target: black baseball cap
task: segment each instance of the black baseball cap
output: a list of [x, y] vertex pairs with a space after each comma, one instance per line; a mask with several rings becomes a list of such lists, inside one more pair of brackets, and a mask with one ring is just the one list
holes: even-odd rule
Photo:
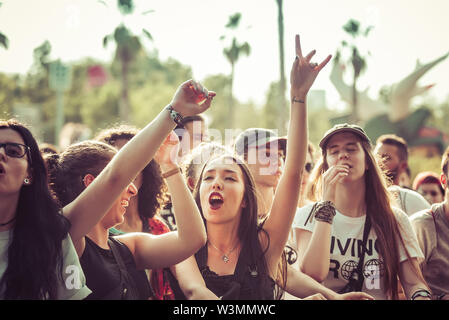
[[237, 136], [234, 143], [234, 148], [235, 152], [239, 155], [243, 155], [247, 152], [249, 147], [258, 147], [265, 146], [275, 141], [278, 143], [278, 148], [284, 151], [284, 154], [286, 154], [287, 137], [280, 137], [272, 130], [267, 129], [263, 128], [249, 128], [244, 131]]
[[342, 124], [337, 124], [326, 132], [321, 140], [319, 144], [320, 148], [323, 149], [325, 148], [326, 144], [331, 137], [337, 133], [346, 132], [354, 133], [364, 141], [369, 142], [371, 145], [371, 141], [362, 127], [352, 124], [344, 123]]

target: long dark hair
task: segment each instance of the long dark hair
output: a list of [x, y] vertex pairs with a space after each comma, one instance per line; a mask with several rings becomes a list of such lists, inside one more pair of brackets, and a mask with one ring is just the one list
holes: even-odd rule
[[[407, 258], [411, 259], [400, 231], [402, 231], [397, 221], [391, 205], [393, 200], [387, 188], [387, 178], [384, 172], [380, 168], [372, 151], [371, 143], [359, 140], [365, 155], [365, 160], [367, 164], [367, 169], [365, 172], [365, 184], [366, 188], [365, 193], [366, 219], [370, 219], [373, 228], [377, 237], [379, 248], [379, 254], [383, 260], [385, 273], [384, 276], [384, 284], [387, 295], [393, 299], [398, 299], [398, 277], [400, 270], [400, 263], [399, 246], [400, 244], [404, 247]], [[325, 146], [322, 151], [322, 157], [314, 170], [312, 174], [310, 196], [315, 200], [321, 198], [322, 175], [328, 168]], [[424, 279], [420, 270], [413, 270], [424, 283]]]
[[[206, 162], [202, 168], [199, 178], [194, 191], [194, 198], [203, 218], [205, 225], [207, 226], [205, 222], [200, 199], [200, 188], [204, 172], [207, 164], [216, 159], [230, 160], [239, 166], [243, 174], [243, 180], [245, 188], [243, 201], [245, 201], [246, 206], [242, 210], [239, 224], [237, 234], [242, 247], [247, 247], [248, 259], [252, 265], [257, 267], [258, 272], [261, 276], [262, 281], [259, 284], [260, 289], [258, 292], [262, 293], [266, 283], [266, 279], [269, 274], [267, 263], [265, 255], [269, 247], [269, 235], [263, 228], [263, 223], [259, 223], [256, 190], [254, 179], [248, 167], [243, 160], [231, 155], [220, 155], [211, 158]], [[259, 232], [263, 232], [267, 239], [267, 247], [263, 249], [259, 239]], [[276, 298], [279, 294], [275, 292]]]
[[0, 121], [0, 129], [11, 129], [19, 133], [25, 143], [30, 149], [28, 156], [29, 171], [32, 177], [30, 185], [21, 187], [16, 214], [15, 224], [8, 250], [8, 264], [5, 272], [0, 282], [0, 287], [5, 286], [4, 299], [57, 299], [58, 282], [62, 280], [63, 265], [62, 260], [62, 240], [67, 237], [70, 226], [70, 221], [60, 214], [60, 209], [52, 197], [48, 187], [46, 168], [37, 143], [29, 130], [22, 124], [13, 119], [5, 121]]

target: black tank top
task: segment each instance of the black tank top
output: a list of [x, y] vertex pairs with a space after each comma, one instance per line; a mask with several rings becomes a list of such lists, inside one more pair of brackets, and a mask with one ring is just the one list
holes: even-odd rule
[[[221, 276], [212, 271], [207, 265], [207, 244], [195, 254], [196, 260], [200, 271], [208, 289], [216, 295], [224, 300], [273, 300], [274, 296], [275, 282], [267, 275], [259, 274], [257, 265], [248, 261], [249, 254], [249, 248], [244, 247], [240, 253], [234, 274]], [[176, 299], [186, 299], [177, 282], [176, 278], [170, 273], [170, 280]]]
[[[86, 278], [86, 285], [93, 292], [85, 299], [90, 300], [121, 300], [123, 296], [123, 290], [120, 279], [120, 270], [111, 250], [107, 250], [100, 247], [88, 237], [85, 237], [86, 246], [82, 255], [79, 260]], [[122, 243], [118, 240], [110, 237], [113, 242], [116, 243], [127, 270], [132, 278], [139, 293], [139, 299], [144, 300], [150, 298], [150, 286], [145, 271], [141, 270], [137, 270], [133, 255], [126, 245]]]

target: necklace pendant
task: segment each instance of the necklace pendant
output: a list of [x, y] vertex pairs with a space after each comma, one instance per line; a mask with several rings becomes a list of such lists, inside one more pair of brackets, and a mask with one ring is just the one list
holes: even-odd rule
[[229, 259], [230, 258], [226, 255], [224, 255], [223, 254], [222, 259], [225, 263], [228, 263]]

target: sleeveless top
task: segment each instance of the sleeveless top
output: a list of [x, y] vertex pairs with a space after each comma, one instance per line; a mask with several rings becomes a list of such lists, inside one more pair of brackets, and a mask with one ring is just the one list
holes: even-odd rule
[[[200, 271], [208, 289], [220, 298], [224, 300], [274, 300], [274, 295], [275, 283], [271, 277], [267, 275], [262, 275], [258, 273], [258, 265], [249, 261], [250, 253], [248, 247], [244, 246], [240, 252], [237, 264], [235, 269], [234, 274], [220, 276], [210, 269], [207, 265], [207, 244], [194, 254]], [[186, 299], [173, 275], [171, 275], [171, 283], [176, 299]]]
[[[79, 259], [86, 278], [86, 284], [92, 292], [86, 299], [89, 300], [122, 300], [124, 295], [124, 290], [121, 285], [121, 275], [119, 267], [113, 255], [112, 250], [107, 250], [100, 247], [93, 241], [85, 236], [86, 245], [83, 254]], [[139, 300], [145, 300], [150, 297], [151, 291], [146, 275], [145, 271], [141, 270], [137, 270], [133, 255], [127, 246], [116, 239], [109, 237], [117, 246], [123, 261], [129, 274], [133, 280], [139, 295]]]

